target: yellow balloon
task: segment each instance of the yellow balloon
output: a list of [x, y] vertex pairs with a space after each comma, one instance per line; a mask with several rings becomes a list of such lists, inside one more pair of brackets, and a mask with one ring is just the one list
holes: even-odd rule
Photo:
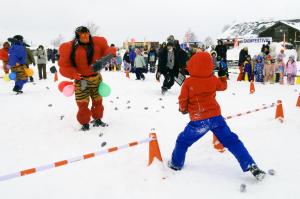
[[33, 76], [34, 72], [33, 70], [29, 68], [25, 68], [24, 70], [25, 70], [26, 75], [30, 77]]
[[3, 81], [9, 82], [10, 80], [9, 75], [8, 74], [4, 74], [3, 79], [5, 80]]

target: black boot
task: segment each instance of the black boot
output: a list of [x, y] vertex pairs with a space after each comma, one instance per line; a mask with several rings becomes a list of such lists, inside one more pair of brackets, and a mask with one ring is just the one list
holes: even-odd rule
[[22, 94], [23, 92], [23, 90], [22, 92], [18, 86], [14, 86], [13, 91], [17, 93], [15, 94]]
[[89, 129], [89, 124], [86, 124], [82, 125], [82, 126], [80, 130], [84, 131], [88, 131]]
[[105, 123], [100, 119], [95, 119], [97, 120], [92, 121], [94, 127], [99, 127], [100, 126], [105, 127], [109, 125]]
[[253, 164], [249, 166], [249, 170], [258, 181], [262, 181], [264, 178], [266, 174], [263, 170], [259, 169], [257, 165], [255, 164]]
[[170, 159], [167, 163], [167, 166], [171, 169], [177, 171], [182, 169], [178, 167], [177, 167], [172, 164], [171, 160]]
[[168, 89], [166, 87], [162, 87], [162, 91], [161, 92], [163, 96], [167, 91]]

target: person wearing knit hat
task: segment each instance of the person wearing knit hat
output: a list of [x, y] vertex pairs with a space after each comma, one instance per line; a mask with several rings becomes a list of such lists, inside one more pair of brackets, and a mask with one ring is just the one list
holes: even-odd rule
[[6, 75], [7, 74], [9, 73], [9, 68], [7, 68], [8, 60], [8, 53], [10, 46], [9, 42], [5, 42], [3, 43], [3, 47], [4, 48], [0, 49], [0, 60], [2, 60], [3, 64], [3, 69]]
[[287, 83], [290, 85], [294, 85], [295, 79], [297, 72], [297, 64], [295, 60], [295, 56], [294, 55], [290, 55], [285, 67], [285, 71], [287, 75]]
[[145, 80], [145, 77], [143, 73], [143, 70], [146, 64], [144, 57], [143, 58], [142, 53], [140, 49], [138, 47], [136, 50], [136, 56], [134, 60], [134, 64], [136, 76], [136, 80], [141, 80], [139, 79]]
[[264, 73], [265, 75], [264, 79], [264, 83], [270, 82], [272, 85], [274, 82], [275, 66], [274, 62], [273, 64], [272, 61], [272, 57], [271, 55], [267, 55], [265, 60], [264, 67]]
[[179, 73], [179, 56], [178, 52], [176, 48], [174, 48], [174, 44], [171, 40], [167, 42], [167, 47], [162, 48], [159, 53], [158, 65], [157, 76], [156, 74], [157, 80], [161, 73], [164, 77], [164, 81], [163, 84], [161, 88], [162, 90], [162, 94], [165, 94], [167, 91], [169, 89], [174, 85], [175, 77], [177, 77]]
[[11, 71], [15, 73], [16, 73], [15, 85], [13, 89], [13, 91], [17, 94], [23, 93], [22, 89], [27, 80], [28, 77], [25, 71], [27, 55], [25, 47], [26, 46], [21, 35], [16, 35], [12, 38], [9, 38], [8, 41], [11, 42], [11, 46], [9, 49], [8, 56], [9, 54], [8, 61], [8, 65], [11, 66]]
[[206, 52], [196, 53], [190, 60], [187, 67], [187, 68], [191, 76], [185, 80], [181, 89], [181, 92], [179, 98], [179, 111], [183, 114], [189, 114], [191, 121], [188, 123], [183, 132], [180, 133], [177, 138], [175, 147], [173, 151], [171, 160], [167, 163], [169, 167], [174, 170], [180, 170], [184, 167], [186, 153], [189, 147], [203, 136], [209, 131], [212, 131], [221, 143], [233, 154], [240, 164], [241, 167], [244, 172], [249, 171], [252, 173], [257, 180], [261, 180], [265, 177], [265, 172], [258, 168], [258, 167], [246, 148], [236, 134], [231, 131], [221, 114], [221, 110], [216, 98], [216, 91], [224, 91], [227, 87], [226, 72], [221, 70], [218, 71], [219, 78], [213, 74], [213, 64], [211, 56]]

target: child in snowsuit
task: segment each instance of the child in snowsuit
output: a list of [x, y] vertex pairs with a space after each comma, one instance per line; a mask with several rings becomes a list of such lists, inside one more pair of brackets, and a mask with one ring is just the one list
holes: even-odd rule
[[8, 60], [8, 53], [10, 46], [11, 45], [7, 42], [5, 42], [3, 43], [3, 47], [4, 48], [0, 49], [0, 60], [4, 61], [3, 62], [3, 69], [5, 73], [5, 74], [9, 74], [9, 68], [7, 68]]
[[297, 73], [297, 66], [295, 61], [295, 57], [292, 55], [288, 57], [290, 58], [289, 59], [286, 65], [285, 70], [287, 74], [287, 81], [289, 85], [294, 85], [295, 79], [295, 77]]
[[284, 73], [284, 69], [285, 65], [283, 61], [283, 57], [282, 54], [280, 54], [277, 56], [277, 60], [275, 66], [275, 81], [276, 83], [280, 82], [278, 83], [283, 84]]
[[23, 93], [22, 89], [24, 85], [27, 81], [27, 76], [24, 68], [26, 67], [26, 61], [27, 55], [25, 47], [25, 43], [23, 41], [23, 36], [19, 35], [15, 35], [13, 38], [9, 38], [8, 41], [10, 41], [12, 44], [9, 50], [8, 65], [12, 66], [11, 67], [11, 71], [16, 73], [15, 85], [13, 89], [13, 91], [17, 93], [17, 94], [22, 93]]
[[141, 80], [139, 79], [145, 80], [145, 76], [144, 76], [143, 72], [145, 65], [146, 65], [145, 60], [142, 54], [140, 49], [137, 49], [136, 52], [136, 56], [134, 60], [134, 64], [136, 76], [136, 80]]
[[260, 181], [265, 176], [265, 172], [259, 169], [243, 144], [239, 139], [237, 135], [230, 130], [221, 114], [221, 110], [219, 105], [215, 98], [216, 94], [216, 91], [224, 91], [227, 87], [226, 72], [221, 70], [218, 71], [218, 79], [213, 73], [213, 65], [211, 56], [206, 52], [199, 52], [192, 57], [188, 64], [188, 70], [191, 76], [184, 81], [179, 98], [179, 111], [184, 114], [189, 113], [190, 118], [191, 120], [186, 127], [183, 132], [181, 132], [177, 138], [175, 147], [172, 154], [172, 159], [168, 162], [168, 166], [172, 169], [179, 170], [184, 166], [185, 158], [186, 153], [189, 147], [207, 133], [209, 130], [213, 132], [220, 142], [233, 154], [240, 164], [241, 167], [244, 172], [249, 171]]
[[257, 56], [257, 62], [254, 67], [254, 71], [255, 81], [258, 82], [264, 83], [264, 68], [263, 57], [259, 56]]
[[252, 81], [252, 65], [251, 56], [249, 55], [247, 55], [246, 61], [244, 63], [244, 67], [245, 81], [247, 76], [248, 76], [248, 80], [249, 82]]
[[264, 67], [265, 83], [267, 82], [274, 83], [274, 70], [275, 68], [274, 63], [270, 62], [272, 61], [272, 57], [269, 55], [265, 57], [267, 58], [266, 59]]

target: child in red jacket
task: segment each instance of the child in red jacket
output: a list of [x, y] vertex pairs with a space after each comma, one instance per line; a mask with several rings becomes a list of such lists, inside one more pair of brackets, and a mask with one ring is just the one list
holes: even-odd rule
[[235, 157], [238, 160], [241, 167], [244, 172], [249, 171], [254, 175], [257, 180], [261, 180], [265, 177], [265, 172], [259, 169], [243, 144], [239, 139], [237, 135], [230, 130], [221, 114], [220, 106], [219, 105], [215, 98], [216, 94], [216, 91], [224, 91], [227, 87], [226, 74], [225, 70], [221, 68], [218, 72], [219, 78], [213, 75], [213, 64], [211, 56], [205, 52], [201, 52], [195, 54], [189, 61], [187, 69], [190, 73], [190, 77], [186, 79], [182, 87], [179, 99], [179, 111], [185, 114], [188, 112], [191, 120], [182, 133], [180, 133], [176, 141], [176, 145], [173, 151], [171, 161], [168, 162], [168, 166], [172, 169], [179, 170], [183, 167], [187, 150], [191, 145], [205, 135], [210, 129], [218, 139]]

